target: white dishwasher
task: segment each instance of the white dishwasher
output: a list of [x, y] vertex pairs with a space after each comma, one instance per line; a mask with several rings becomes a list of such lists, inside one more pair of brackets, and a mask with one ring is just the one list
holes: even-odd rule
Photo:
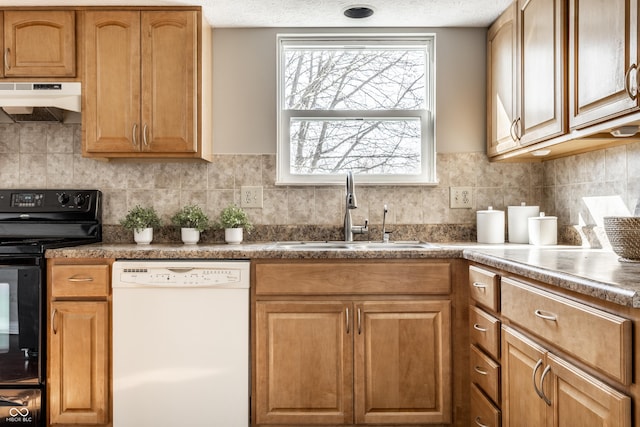
[[113, 427], [247, 427], [249, 423], [249, 261], [156, 260], [150, 261], [122, 260], [113, 263]]

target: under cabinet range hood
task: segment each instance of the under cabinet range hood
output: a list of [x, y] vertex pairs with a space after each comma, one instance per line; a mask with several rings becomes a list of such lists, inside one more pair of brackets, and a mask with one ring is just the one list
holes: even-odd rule
[[0, 107], [8, 120], [3, 121], [8, 122], [79, 122], [79, 114], [81, 110], [81, 82], [0, 82]]

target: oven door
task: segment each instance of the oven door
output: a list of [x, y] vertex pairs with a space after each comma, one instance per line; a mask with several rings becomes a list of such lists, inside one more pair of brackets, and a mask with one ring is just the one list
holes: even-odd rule
[[19, 426], [23, 427], [30, 426], [34, 427], [41, 426], [43, 414], [42, 407], [42, 395], [41, 390], [35, 389], [0, 389], [0, 427], [9, 426]]
[[41, 363], [41, 352], [44, 348], [44, 341], [41, 334], [43, 311], [43, 292], [42, 279], [44, 275], [42, 257], [23, 257], [1, 256], [0, 261], [0, 387], [19, 387], [42, 384], [44, 378]]

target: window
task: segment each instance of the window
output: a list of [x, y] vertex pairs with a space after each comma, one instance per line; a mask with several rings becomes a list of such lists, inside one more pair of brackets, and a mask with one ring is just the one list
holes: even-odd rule
[[433, 113], [434, 101], [434, 35], [294, 35], [278, 35], [278, 143], [277, 180], [279, 184], [319, 184], [342, 183], [347, 170], [356, 174], [359, 183], [383, 183], [394, 184], [435, 182], [435, 151]]

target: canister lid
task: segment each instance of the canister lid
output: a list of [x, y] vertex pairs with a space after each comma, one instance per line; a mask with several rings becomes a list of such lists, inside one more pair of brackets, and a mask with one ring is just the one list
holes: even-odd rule
[[505, 211], [495, 210], [494, 210], [492, 206], [488, 206], [488, 209], [486, 210], [479, 210], [478, 209], [477, 214], [490, 214], [488, 215], [494, 214], [492, 215], [499, 214], [503, 214], [504, 212]]
[[546, 217], [545, 212], [540, 212], [540, 215], [536, 217], [530, 217], [529, 220], [533, 220], [546, 221], [544, 220], [552, 221], [557, 220], [557, 217], [555, 216], [547, 216]]

